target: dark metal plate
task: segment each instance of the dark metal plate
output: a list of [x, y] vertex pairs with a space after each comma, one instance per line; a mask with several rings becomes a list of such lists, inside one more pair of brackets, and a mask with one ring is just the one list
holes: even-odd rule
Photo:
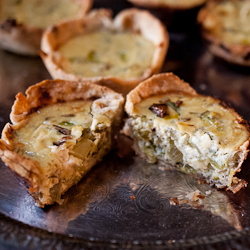
[[[219, 191], [205, 184], [199, 184], [195, 179], [176, 171], [149, 164], [138, 158], [131, 155], [121, 159], [113, 151], [99, 164], [76, 186], [70, 189], [64, 196], [64, 202], [62, 206], [56, 205], [42, 209], [36, 207], [32, 198], [27, 194], [25, 189], [4, 164], [0, 161], [0, 249], [77, 249], [100, 248], [104, 249], [113, 248], [154, 249], [176, 249], [180, 248], [193, 249], [249, 249], [250, 203], [250, 186], [235, 195], [229, 192]], [[187, 30], [182, 30], [178, 26], [178, 32], [172, 25], [170, 35], [171, 40], [168, 54], [162, 72], [172, 71], [188, 82], [200, 93], [213, 95], [228, 101], [246, 120], [250, 120], [250, 69], [233, 66], [213, 57], [205, 48], [199, 36], [198, 30], [193, 26]], [[39, 58], [27, 58], [0, 51], [0, 129], [9, 121], [8, 116], [16, 93], [23, 92], [31, 85], [50, 77], [42, 62]], [[182, 197], [198, 188], [204, 194], [211, 189], [211, 194], [206, 196], [201, 202], [189, 202], [178, 206], [170, 205], [170, 197]], [[127, 2], [117, 1], [95, 1], [95, 7], [113, 7], [115, 12], [124, 7], [131, 7]], [[249, 159], [244, 163], [242, 174], [245, 179], [250, 182]]]

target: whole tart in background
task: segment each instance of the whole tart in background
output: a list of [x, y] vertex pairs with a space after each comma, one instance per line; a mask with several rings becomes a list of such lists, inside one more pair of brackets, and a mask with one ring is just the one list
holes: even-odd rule
[[4, 49], [15, 53], [32, 56], [39, 55], [41, 37], [45, 28], [63, 21], [80, 18], [92, 7], [92, 0], [0, 0], [0, 46]]
[[246, 181], [238, 179], [235, 174], [241, 170], [241, 165], [247, 156], [250, 136], [248, 123], [231, 108], [227, 107], [221, 100], [209, 96], [199, 95], [190, 85], [171, 73], [166, 73], [153, 76], [140, 84], [127, 95], [125, 110], [128, 115], [123, 132], [134, 140], [133, 148], [137, 154], [151, 163], [159, 163], [165, 165], [171, 164], [177, 169], [202, 179], [218, 188], [225, 188], [235, 193], [247, 185]]
[[127, 0], [130, 2], [134, 4], [142, 7], [153, 8], [163, 8], [175, 10], [186, 10], [190, 9], [195, 8], [205, 3], [208, 0]]
[[202, 35], [207, 41], [209, 50], [215, 55], [229, 62], [240, 65], [245, 66], [250, 66], [250, 1], [245, 0], [239, 1], [241, 0], [223, 0], [221, 1], [215, 0], [209, 2], [205, 7], [201, 9], [198, 15], [198, 21], [201, 27], [201, 31]]
[[147, 11], [143, 11], [136, 9], [128, 9], [121, 12], [112, 20], [110, 10], [101, 9], [93, 11], [81, 19], [62, 23], [49, 28], [43, 35], [41, 47], [41, 56], [48, 70], [53, 78], [58, 78], [67, 80], [98, 81], [98, 84], [104, 84], [118, 92], [126, 94], [140, 82], [161, 70], [169, 44], [167, 31], [161, 22]]
[[60, 204], [64, 201], [60, 198], [69, 188], [78, 183], [83, 176], [110, 151], [113, 145], [115, 135], [118, 133], [123, 113], [123, 107], [124, 99], [121, 95], [106, 87], [97, 85], [93, 83], [86, 83], [72, 82], [60, 80], [46, 80], [27, 89], [25, 97], [22, 93], [18, 93], [10, 115], [12, 124], [7, 123], [2, 132], [2, 138], [0, 141], [0, 157], [11, 169], [25, 180], [31, 194], [35, 200], [37, 206], [42, 207], [46, 205], [50, 205], [56, 202]]

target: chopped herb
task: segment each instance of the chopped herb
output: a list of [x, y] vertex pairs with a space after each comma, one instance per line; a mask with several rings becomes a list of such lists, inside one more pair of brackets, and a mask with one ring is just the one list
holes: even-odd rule
[[86, 59], [83, 57], [72, 57], [68, 59], [70, 61], [68, 62], [75, 63], [82, 63], [86, 62]]
[[200, 118], [203, 122], [205, 126], [213, 125], [219, 128], [219, 124], [218, 120], [221, 116], [220, 114], [215, 112], [209, 111], [208, 110], [206, 111], [200, 115]]
[[155, 144], [151, 141], [149, 141], [152, 148], [153, 148], [154, 152], [156, 152], [156, 145], [153, 145]]
[[180, 115], [179, 110], [180, 109], [179, 106], [176, 106], [176, 103], [172, 102], [169, 102], [167, 103], [169, 107], [170, 107]]
[[93, 62], [98, 62], [96, 52], [94, 51], [90, 51], [87, 56], [88, 61]]
[[168, 110], [168, 106], [165, 104], [153, 104], [149, 109], [156, 115], [159, 117], [163, 118], [164, 116], [168, 115], [167, 108]]
[[127, 59], [126, 53], [125, 52], [121, 52], [120, 54], [119, 52], [120, 59], [125, 62]]
[[54, 128], [59, 132], [65, 135], [71, 135], [71, 130], [64, 128], [61, 127], [56, 125], [53, 125]]
[[215, 161], [211, 159], [210, 158], [210, 163], [216, 168], [220, 170], [223, 170], [225, 166], [224, 164], [222, 165], [220, 165]]
[[[64, 121], [60, 123], [59, 124], [59, 125], [66, 126], [74, 126], [75, 124], [71, 122]], [[66, 117], [65, 115], [64, 117]], [[68, 115], [68, 117], [69, 117], [69, 116]]]

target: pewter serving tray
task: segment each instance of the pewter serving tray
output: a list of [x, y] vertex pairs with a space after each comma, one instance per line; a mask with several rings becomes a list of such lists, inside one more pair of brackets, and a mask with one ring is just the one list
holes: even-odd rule
[[[218, 191], [206, 184], [200, 184], [194, 179], [177, 171], [149, 164], [135, 156], [131, 153], [125, 139], [121, 137], [119, 141], [122, 150], [128, 148], [125, 158], [119, 158], [114, 150], [99, 164], [90, 171], [77, 186], [71, 188], [64, 196], [64, 202], [61, 206], [55, 205], [42, 209], [35, 206], [33, 201], [22, 184], [0, 160], [0, 249], [125, 249], [129, 248], [138, 249], [249, 249], [250, 245], [249, 235], [250, 217], [250, 186], [234, 195], [230, 192]], [[199, 93], [213, 95], [229, 102], [246, 120], [250, 120], [250, 69], [230, 65], [212, 56], [207, 50], [199, 36], [198, 28], [191, 22], [185, 25], [170, 26], [170, 48], [162, 72], [173, 72], [193, 86]], [[39, 58], [26, 58], [0, 50], [0, 124], [1, 130], [9, 118], [10, 109], [17, 93], [24, 92], [31, 85], [50, 77], [42, 62]], [[207, 197], [199, 202], [191, 202], [178, 205], [170, 205], [170, 198], [184, 196], [197, 189]], [[131, 5], [122, 0], [110, 1], [95, 1], [95, 7], [112, 7], [115, 12]], [[241, 175], [250, 183], [250, 160], [245, 161]], [[211, 195], [205, 195], [210, 189]]]

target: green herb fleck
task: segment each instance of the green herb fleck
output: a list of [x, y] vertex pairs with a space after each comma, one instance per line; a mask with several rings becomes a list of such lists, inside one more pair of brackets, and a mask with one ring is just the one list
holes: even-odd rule
[[125, 52], [120, 52], [119, 55], [121, 60], [125, 62], [126, 60], [127, 62], [127, 57]]
[[68, 62], [75, 63], [82, 63], [86, 62], [86, 59], [83, 57], [72, 57], [68, 59], [70, 61]]
[[210, 160], [210, 164], [211, 164], [216, 168], [220, 170], [223, 170], [225, 167], [224, 163], [223, 165], [220, 165], [215, 161], [211, 159]]
[[75, 124], [71, 122], [64, 121], [60, 123], [59, 124], [59, 125], [68, 126], [74, 126]]
[[93, 62], [98, 62], [97, 57], [97, 55], [95, 51], [90, 51], [87, 56], [88, 61]]
[[220, 128], [218, 120], [221, 116], [219, 113], [213, 112], [206, 110], [208, 111], [206, 111], [200, 115], [200, 118], [203, 122], [205, 126], [213, 125], [217, 128], [219, 129]]
[[169, 102], [167, 103], [169, 107], [171, 107], [174, 111], [180, 115], [179, 109], [181, 108], [179, 107], [177, 107], [175, 103], [176, 102]]

